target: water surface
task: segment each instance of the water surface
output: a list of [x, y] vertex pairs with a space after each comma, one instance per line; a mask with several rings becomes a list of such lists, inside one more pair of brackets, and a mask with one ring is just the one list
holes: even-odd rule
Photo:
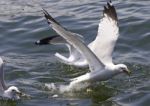
[[115, 63], [125, 63], [132, 70], [132, 74], [129, 82], [129, 77], [123, 74], [116, 77], [96, 86], [91, 88], [93, 92], [87, 92], [84, 90], [78, 92], [72, 93], [59, 94], [58, 98], [52, 98], [54, 93], [49, 90], [45, 88], [44, 84], [53, 82], [56, 83], [65, 83], [65, 79], [74, 77], [81, 74], [87, 70], [85, 70], [76, 68], [64, 65], [60, 63], [56, 59], [53, 54], [57, 51], [59, 51], [67, 56], [67, 50], [65, 47], [51, 46], [50, 45], [44, 46], [36, 46], [34, 42], [44, 37], [52, 36], [56, 33], [53, 30], [49, 28], [41, 10], [42, 6], [44, 8], [64, 26], [70, 30], [74, 32], [82, 34], [85, 38], [87, 44], [94, 39], [96, 35], [98, 26], [99, 20], [102, 16], [103, 7], [106, 3], [106, 0], [39, 0], [0, 0], [0, 40], [1, 38], [0, 47], [0, 54], [6, 62], [5, 69], [5, 78], [8, 85], [14, 85], [18, 86], [21, 90], [33, 96], [30, 100], [25, 99], [16, 103], [17, 102], [7, 102], [1, 101], [0, 106], [47, 106], [101, 106], [99, 105], [108, 106], [149, 106], [150, 102], [150, 81], [149, 83], [150, 75], [150, 57], [149, 53], [150, 47], [150, 34], [149, 30], [150, 26], [150, 5], [150, 0], [114, 0], [113, 3], [116, 7], [119, 20], [120, 32], [120, 36], [115, 49], [113, 56]]

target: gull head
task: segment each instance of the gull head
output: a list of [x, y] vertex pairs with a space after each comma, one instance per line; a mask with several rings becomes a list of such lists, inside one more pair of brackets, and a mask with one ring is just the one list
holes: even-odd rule
[[120, 72], [126, 73], [128, 75], [132, 74], [131, 73], [131, 72], [127, 67], [127, 66], [123, 64], [119, 64], [117, 65], [116, 66], [116, 70], [118, 70]]
[[16, 100], [20, 99], [20, 97], [22, 94], [22, 92], [18, 90], [20, 89], [16, 88], [18, 87], [12, 86], [10, 87], [6, 90], [4, 92], [4, 96], [9, 98], [10, 99]]

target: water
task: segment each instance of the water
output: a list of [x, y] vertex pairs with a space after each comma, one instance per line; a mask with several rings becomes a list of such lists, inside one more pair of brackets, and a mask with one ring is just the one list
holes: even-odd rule
[[53, 55], [56, 51], [60, 51], [67, 55], [67, 49], [63, 47], [53, 46], [37, 46], [33, 43], [39, 39], [55, 34], [48, 26], [41, 10], [41, 7], [45, 8], [54, 17], [64, 26], [74, 32], [76, 32], [84, 35], [87, 44], [88, 43], [95, 38], [97, 31], [97, 27], [100, 17], [102, 17], [102, 12], [103, 6], [107, 2], [104, 0], [39, 0], [0, 0], [0, 40], [0, 54], [6, 62], [5, 69], [5, 78], [8, 85], [15, 85], [28, 94], [32, 95], [32, 99], [24, 99], [18, 102], [9, 102], [1, 101], [0, 106], [62, 106], [101, 106], [99, 105], [108, 106], [150, 106], [150, 74], [149, 70], [150, 58], [149, 52], [150, 48], [150, 34], [149, 30], [150, 26], [150, 10], [150, 0], [117, 0], [112, 2], [116, 7], [119, 19], [120, 33], [121, 35], [117, 43], [113, 57], [115, 63], [125, 63], [132, 70], [132, 74], [129, 82], [129, 77], [125, 75], [120, 75], [103, 83], [91, 88], [90, 92], [86, 92], [86, 90], [78, 91], [80, 92], [58, 94], [57, 98], [51, 97], [57, 92], [53, 92], [45, 88], [44, 84], [47, 83], [53, 83], [51, 82], [62, 84], [66, 82], [65, 79], [72, 78], [81, 74], [86, 71], [72, 67], [64, 65], [59, 63]]

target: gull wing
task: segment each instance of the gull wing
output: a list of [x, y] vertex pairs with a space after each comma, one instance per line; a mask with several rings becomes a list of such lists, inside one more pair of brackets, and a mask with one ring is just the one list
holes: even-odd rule
[[113, 64], [112, 61], [112, 53], [114, 49], [115, 45], [119, 35], [119, 31], [118, 22], [117, 14], [115, 8], [111, 3], [112, 2], [108, 2], [106, 7], [105, 5], [104, 7], [103, 14], [103, 18], [101, 19], [99, 24], [98, 33], [96, 38], [90, 45], [91, 50], [93, 51], [102, 62], [102, 63], [106, 65], [107, 64]]
[[64, 28], [54, 19], [49, 15], [47, 11], [43, 9], [45, 17], [46, 18], [48, 23], [51, 28], [52, 26], [52, 29], [56, 31], [56, 33], [63, 37], [69, 44], [74, 46], [87, 60], [89, 64], [89, 67], [91, 71], [96, 71], [100, 70], [104, 68], [104, 66], [101, 62], [91, 50], [84, 44], [82, 40], [78, 39], [75, 35], [75, 33], [73, 33]]
[[[76, 64], [76, 61], [81, 60], [83, 57], [79, 51], [76, 50], [78, 49], [76, 49], [71, 45], [62, 37], [58, 35], [54, 35], [54, 36], [47, 37], [39, 40], [35, 42], [35, 44], [40, 45], [45, 45], [49, 44], [58, 45], [66, 45], [68, 47], [69, 51], [69, 57], [66, 57], [59, 53], [55, 53], [55, 55], [58, 59], [60, 62], [70, 65], [72, 65]], [[81, 35], [75, 34], [76, 36], [77, 37], [82, 40], [83, 40], [83, 37]], [[80, 65], [80, 64], [77, 66], [81, 66], [84, 64]]]
[[71, 45], [67, 43], [69, 42], [66, 43], [68, 44], [66, 44], [69, 50], [69, 57], [66, 57], [62, 55], [59, 53], [55, 53], [55, 55], [60, 61], [60, 62], [70, 65], [74, 65], [74, 61], [75, 62], [82, 58], [82, 56], [80, 52], [78, 51], [76, 51], [78, 50]]
[[4, 64], [2, 59], [0, 57], [0, 91], [2, 91], [6, 90], [6, 86], [4, 80], [4, 73], [3, 66]]
[[[51, 44], [56, 45], [60, 45], [64, 44], [65, 45], [69, 45], [69, 43], [62, 37], [58, 35], [54, 35], [49, 37], [43, 38], [35, 42], [36, 45], [44, 45]], [[83, 36], [78, 34], [74, 33], [75, 36], [82, 40], [83, 40]]]

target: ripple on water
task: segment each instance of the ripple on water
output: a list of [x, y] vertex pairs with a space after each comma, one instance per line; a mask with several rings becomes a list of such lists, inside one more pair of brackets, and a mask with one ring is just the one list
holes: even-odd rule
[[74, 32], [80, 33], [85, 37], [86, 43], [94, 39], [97, 33], [97, 29], [99, 20], [102, 15], [103, 4], [106, 4], [106, 0], [76, 0], [72, 1], [66, 0], [7, 0], [0, 0], [0, 40], [1, 38], [0, 44], [1, 46], [0, 53], [3, 58], [6, 62], [5, 70], [6, 76], [5, 78], [9, 85], [13, 84], [21, 88], [24, 92], [28, 93], [34, 97], [30, 100], [24, 100], [18, 103], [3, 103], [2, 106], [14, 106], [18, 105], [23, 106], [34, 106], [32, 105], [41, 106], [41, 105], [48, 106], [50, 105], [55, 106], [66, 106], [70, 105], [85, 106], [97, 106], [101, 105], [108, 106], [114, 105], [131, 106], [149, 106], [150, 94], [149, 84], [148, 82], [150, 74], [149, 71], [150, 57], [149, 53], [150, 45], [150, 35], [149, 31], [150, 23], [149, 17], [150, 1], [146, 0], [121, 0], [113, 1], [113, 4], [116, 6], [119, 20], [120, 32], [120, 36], [117, 42], [116, 48], [113, 56], [115, 63], [125, 63], [132, 70], [131, 83], [128, 82], [129, 77], [124, 76], [126, 75], [121, 75], [108, 81], [104, 82], [104, 86], [100, 84], [97, 87], [91, 88], [94, 92], [88, 93], [84, 90], [80, 92], [75, 92], [76, 95], [72, 96], [63, 94], [56, 98], [51, 98], [52, 92], [47, 90], [42, 86], [46, 83], [52, 83], [50, 82], [60, 83], [64, 83], [67, 81], [65, 79], [71, 78], [82, 74], [86, 72], [87, 70], [80, 69], [63, 65], [57, 62], [57, 60], [53, 55], [56, 51], [60, 51], [62, 54], [67, 55], [67, 49], [62, 46], [38, 46], [34, 45], [35, 41], [45, 37], [57, 34], [49, 28], [43, 16], [41, 7], [47, 10], [54, 17], [64, 26]]

